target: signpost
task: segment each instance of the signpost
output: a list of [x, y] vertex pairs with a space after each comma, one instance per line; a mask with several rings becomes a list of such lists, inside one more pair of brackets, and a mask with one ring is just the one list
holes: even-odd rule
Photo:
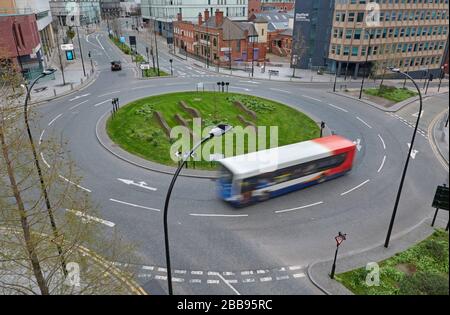
[[[448, 187], [444, 184], [441, 186], [437, 186], [436, 192], [432, 203], [432, 207], [436, 208], [436, 209], [432, 222], [431, 226], [434, 226], [435, 220], [440, 209], [444, 210], [449, 211], [449, 187]], [[446, 229], [446, 232], [449, 228], [449, 224], [448, 222]]]
[[69, 50], [73, 50], [74, 48], [73, 44], [61, 44], [61, 50], [65, 51]]
[[341, 232], [338, 232], [338, 234], [335, 238], [336, 242], [336, 249], [334, 259], [330, 276], [331, 279], [334, 279], [336, 265], [336, 261], [339, 247], [346, 238], [346, 234], [342, 234]]

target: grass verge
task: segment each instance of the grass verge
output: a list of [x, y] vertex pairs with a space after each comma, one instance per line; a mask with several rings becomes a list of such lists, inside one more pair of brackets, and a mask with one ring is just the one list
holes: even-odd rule
[[369, 95], [381, 97], [394, 102], [400, 102], [409, 98], [417, 95], [418, 93], [410, 90], [406, 88], [399, 88], [388, 86], [382, 85], [382, 86], [378, 88], [374, 88], [364, 89], [364, 93], [368, 94]]

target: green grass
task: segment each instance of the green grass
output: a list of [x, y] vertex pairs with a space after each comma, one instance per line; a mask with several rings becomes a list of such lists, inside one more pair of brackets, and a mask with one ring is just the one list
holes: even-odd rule
[[388, 86], [382, 85], [381, 88], [374, 88], [364, 89], [364, 92], [369, 95], [381, 97], [394, 102], [400, 102], [409, 98], [417, 95], [418, 93], [410, 90], [406, 88], [399, 88]]
[[380, 286], [367, 286], [365, 281], [368, 273], [365, 268], [361, 268], [351, 271], [336, 275], [335, 279], [339, 281], [354, 293], [360, 295], [422, 295], [449, 294], [449, 279], [448, 275], [449, 269], [449, 242], [448, 233], [442, 230], [436, 230], [430, 237], [405, 251], [397, 254], [390, 258], [379, 263], [380, 269]]
[[[146, 77], [157, 77], [158, 75], [157, 69], [153, 70], [153, 68], [149, 68], [151, 69], [147, 69], [143, 70], [143, 76]], [[168, 73], [167, 73], [160, 69], [160, 76], [168, 76]]]
[[[107, 132], [112, 140], [126, 150], [143, 158], [167, 165], [177, 165], [170, 157], [170, 149], [173, 142], [163, 132], [154, 115], [154, 111], [160, 111], [171, 128], [178, 125], [174, 115], [178, 112], [192, 127], [192, 117], [179, 106], [179, 101], [184, 100], [189, 106], [199, 110], [202, 117], [202, 127], [211, 126], [221, 122], [230, 124], [234, 126], [242, 126], [236, 115], [240, 114], [258, 126], [278, 126], [278, 145], [285, 145], [315, 138], [319, 136], [319, 128], [314, 121], [302, 113], [288, 106], [269, 100], [251, 96], [233, 93], [201, 92], [181, 92], [147, 97], [128, 104], [120, 109], [114, 119], [109, 119], [107, 123]], [[232, 103], [234, 99], [239, 99], [258, 113], [256, 122], [236, 108]], [[207, 161], [198, 161], [195, 168], [210, 169], [215, 166]], [[224, 136], [216, 139], [221, 142], [222, 153], [225, 152]], [[269, 131], [267, 127], [266, 143], [269, 144]], [[234, 155], [237, 147], [232, 147]], [[237, 135], [238, 131], [232, 131]], [[220, 153], [211, 151], [210, 153]]]
[[112, 36], [110, 36], [111, 41], [123, 52], [128, 55], [132, 54], [131, 53], [131, 49], [127, 44], [123, 43], [121, 43], [119, 38]]

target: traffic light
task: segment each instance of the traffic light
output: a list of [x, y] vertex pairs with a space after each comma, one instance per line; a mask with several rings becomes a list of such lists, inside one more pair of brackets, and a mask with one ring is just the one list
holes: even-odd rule
[[65, 52], [66, 56], [66, 60], [73, 60], [74, 58], [73, 50], [66, 50]]
[[429, 81], [433, 81], [434, 76], [432, 75], [434, 74], [430, 73], [429, 80]]

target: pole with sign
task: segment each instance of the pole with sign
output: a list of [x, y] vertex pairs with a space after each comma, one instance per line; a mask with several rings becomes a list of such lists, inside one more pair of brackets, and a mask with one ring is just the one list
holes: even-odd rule
[[336, 261], [339, 247], [346, 238], [346, 234], [342, 234], [341, 232], [338, 232], [338, 234], [335, 238], [336, 242], [336, 249], [334, 259], [330, 276], [331, 279], [334, 279], [336, 265]]
[[[433, 200], [432, 207], [436, 208], [436, 209], [431, 225], [433, 227], [439, 210], [441, 209], [444, 210], [449, 211], [449, 187], [447, 187], [444, 183], [442, 186], [438, 186]], [[449, 228], [449, 223], [447, 223], [446, 232]]]

